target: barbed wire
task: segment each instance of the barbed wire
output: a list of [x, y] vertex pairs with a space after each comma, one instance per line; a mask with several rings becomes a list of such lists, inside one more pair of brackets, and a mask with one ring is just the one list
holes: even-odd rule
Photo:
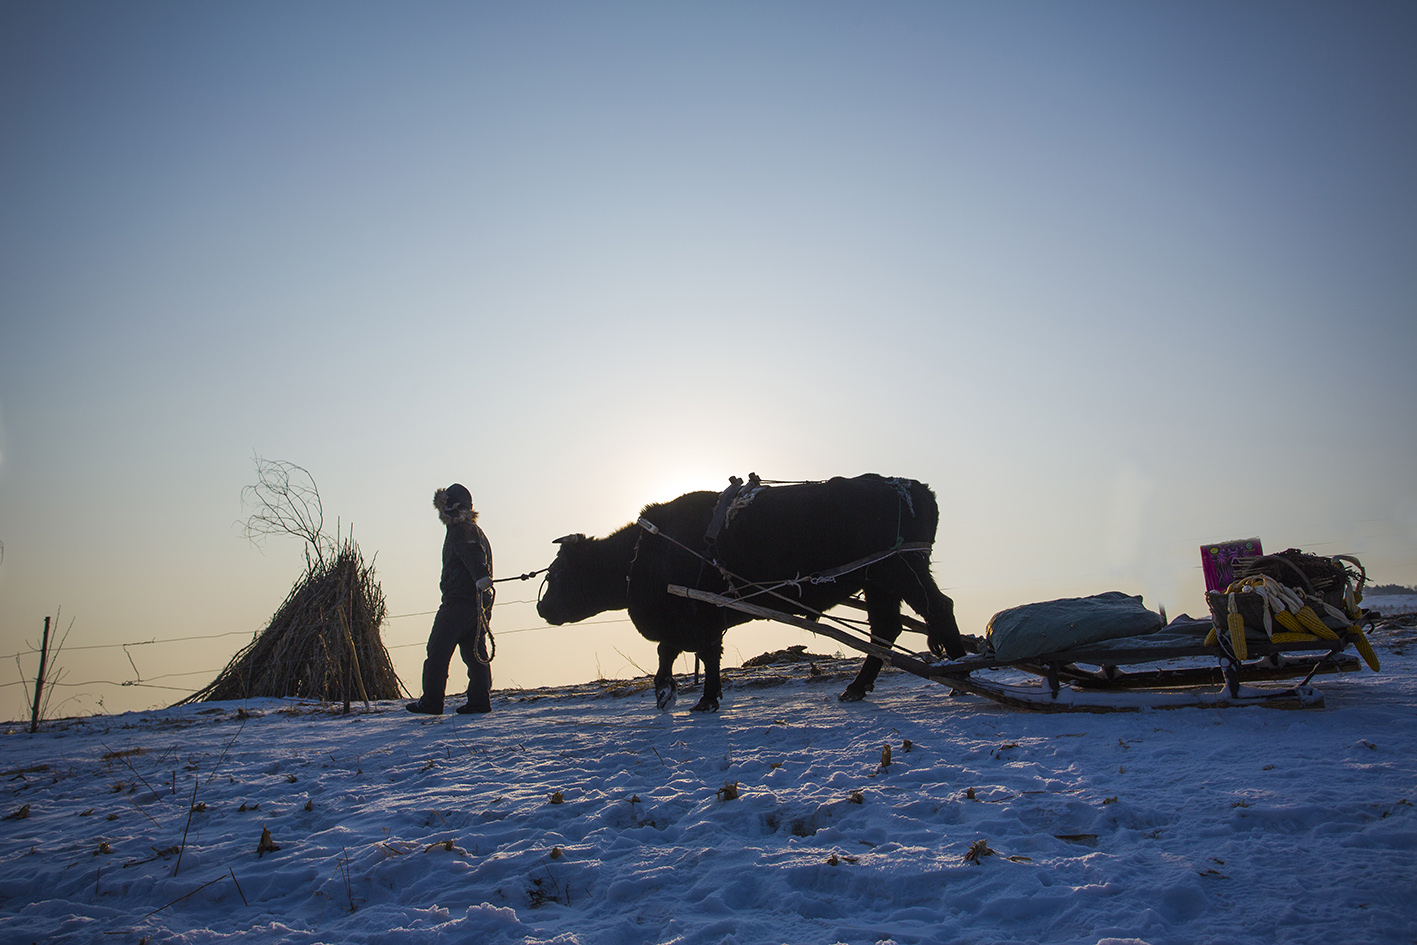
[[[90, 650], [120, 648], [199, 640], [214, 639], [230, 636], [243, 635], [248, 635], [250, 631], [229, 631], [217, 634], [202, 635], [107, 644], [97, 644], [65, 647], [66, 652], [82, 650]], [[35, 649], [17, 651], [13, 657], [38, 654], [42, 651]]]
[[[96, 644], [77, 646], [66, 646], [65, 651], [108, 649], [202, 640], [217, 639], [232, 636], [257, 635], [265, 630], [264, 629], [256, 631], [230, 631], [214, 634], [198, 635], [107, 644]], [[384, 621], [423, 616], [430, 616], [437, 613], [437, 609], [428, 611], [384, 616]], [[12, 658], [40, 654], [40, 649], [19, 650], [12, 654]], [[535, 603], [534, 600], [497, 601], [494, 606]], [[288, 628], [296, 630], [315, 629], [318, 625], [299, 625]], [[508, 633], [526, 632], [526, 630], [545, 629], [549, 627], [532, 627], [521, 630], [498, 631]]]
[[[170, 673], [144, 678], [139, 674], [134, 680], [91, 680], [80, 682], [66, 682], [60, 679], [46, 681], [46, 685], [54, 688], [79, 689], [104, 685], [125, 688], [143, 688], [185, 692], [192, 692], [190, 687], [156, 685], [154, 681], [192, 676], [213, 677], [225, 668], [219, 667], [211, 669]], [[68, 647], [65, 651], [109, 649], [154, 645], [248, 635], [248, 631], [230, 631], [222, 633], [109, 644], [96, 644], [79, 647]], [[499, 635], [512, 635], [552, 629], [550, 625], [542, 624], [497, 631]], [[604, 625], [631, 622], [629, 616], [580, 621], [578, 626]], [[403, 644], [385, 645], [386, 650], [406, 649], [425, 646], [426, 642], [417, 641]], [[434, 610], [384, 617], [388, 620], [437, 614]], [[0, 689], [30, 685], [30, 680], [21, 679], [0, 683]], [[21, 656], [39, 654], [39, 649], [16, 652], [13, 658], [17, 661]], [[531, 603], [535, 601], [506, 601], [497, 604]], [[313, 629], [311, 626], [290, 629]], [[316, 658], [312, 657], [301, 662], [308, 662]], [[253, 637], [264, 631], [257, 631]]]

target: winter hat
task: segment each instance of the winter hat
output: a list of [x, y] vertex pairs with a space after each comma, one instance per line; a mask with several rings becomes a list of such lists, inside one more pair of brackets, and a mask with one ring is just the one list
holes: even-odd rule
[[445, 489], [445, 501], [447, 509], [470, 509], [472, 505], [472, 497], [468, 489], [460, 483], [454, 483]]

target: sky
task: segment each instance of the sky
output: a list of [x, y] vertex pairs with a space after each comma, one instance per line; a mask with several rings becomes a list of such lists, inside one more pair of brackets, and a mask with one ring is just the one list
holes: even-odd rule
[[[633, 520], [643, 505], [750, 473], [788, 481], [875, 472], [929, 482], [942, 509], [932, 566], [968, 633], [1014, 604], [1123, 589], [1172, 614], [1204, 611], [1201, 544], [1258, 536], [1267, 548], [1359, 555], [1375, 582], [1417, 584], [1417, 175], [1417, 9], [1402, 3], [85, 3], [64, 0], [0, 5], [0, 716], [19, 718], [46, 614], [68, 633], [52, 715], [151, 707], [201, 687], [267, 622], [304, 567], [299, 541], [243, 537], [256, 456], [298, 463], [316, 478], [327, 517], [372, 559], [390, 610], [383, 637], [405, 682], [415, 681], [438, 591], [442, 530], [429, 501], [435, 488], [457, 480], [470, 487], [503, 576], [545, 567], [561, 534], [604, 535]], [[655, 656], [623, 616], [551, 630], [534, 613], [535, 583], [499, 585], [497, 685], [536, 686], [638, 674]], [[726, 664], [787, 644], [834, 645], [758, 622], [727, 635]]]

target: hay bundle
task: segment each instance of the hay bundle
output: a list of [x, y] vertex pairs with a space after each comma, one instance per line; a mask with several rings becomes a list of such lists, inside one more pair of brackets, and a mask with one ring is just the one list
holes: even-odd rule
[[401, 686], [379, 632], [387, 610], [382, 592], [353, 539], [347, 539], [334, 556], [307, 557], [307, 570], [272, 617], [268, 626], [229, 663], [214, 682], [176, 704], [262, 697], [299, 697], [326, 701], [375, 700], [400, 698]]

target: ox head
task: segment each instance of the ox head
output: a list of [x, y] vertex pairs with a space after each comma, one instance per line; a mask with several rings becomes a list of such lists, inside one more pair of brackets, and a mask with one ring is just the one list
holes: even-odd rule
[[549, 567], [537, 608], [538, 614], [550, 624], [559, 625], [580, 621], [608, 610], [626, 608], [626, 581], [629, 563], [619, 560], [615, 543], [610, 540], [587, 539], [585, 535], [577, 533], [554, 540], [560, 547], [556, 557]]

